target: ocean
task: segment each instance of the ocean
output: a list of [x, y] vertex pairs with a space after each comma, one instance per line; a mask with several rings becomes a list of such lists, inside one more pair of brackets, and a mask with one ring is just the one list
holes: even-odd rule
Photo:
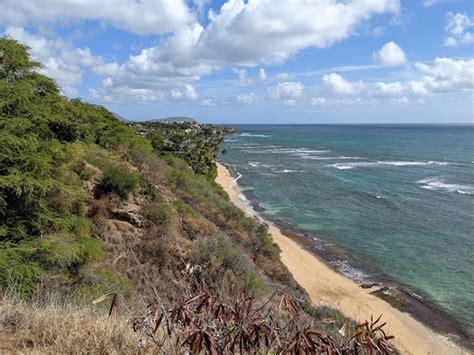
[[244, 189], [246, 198], [259, 206], [266, 216], [289, 224], [313, 237], [315, 246], [330, 245], [341, 257], [331, 259], [332, 266], [356, 281], [362, 283], [380, 280], [393, 282], [401, 285], [416, 297], [432, 304], [461, 324], [471, 338], [474, 333], [474, 126], [414, 125], [237, 125], [243, 134], [228, 137], [224, 146], [227, 152], [220, 159], [236, 171], [239, 185]]

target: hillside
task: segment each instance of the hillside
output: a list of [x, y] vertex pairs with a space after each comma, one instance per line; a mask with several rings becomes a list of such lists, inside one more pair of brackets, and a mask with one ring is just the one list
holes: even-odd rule
[[[389, 350], [388, 339], [376, 328], [356, 332], [354, 324], [333, 310], [313, 307], [280, 260], [279, 249], [267, 233], [267, 225], [249, 217], [231, 203], [226, 193], [213, 181], [216, 171], [215, 160], [227, 129], [202, 125], [192, 128], [137, 125], [123, 122], [105, 108], [64, 97], [54, 81], [36, 72], [39, 65], [29, 59], [28, 48], [6, 37], [0, 40], [0, 282], [1, 294], [0, 339], [7, 339], [11, 350], [118, 352], [135, 352], [140, 345], [151, 352], [206, 352], [214, 353], [256, 351], [289, 352], [344, 349], [349, 353], [366, 349], [368, 338], [381, 353]], [[57, 327], [58, 320], [67, 318], [68, 329]], [[107, 318], [107, 308], [111, 300], [114, 318]], [[96, 307], [90, 302], [98, 298]], [[150, 333], [150, 321], [155, 329]], [[92, 335], [97, 330], [101, 336]]]

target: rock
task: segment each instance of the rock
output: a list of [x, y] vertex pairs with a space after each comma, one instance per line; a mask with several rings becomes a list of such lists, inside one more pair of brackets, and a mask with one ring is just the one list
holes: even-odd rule
[[131, 224], [140, 228], [145, 228], [148, 224], [146, 219], [143, 217], [141, 208], [139, 205], [126, 201], [121, 201], [117, 206], [109, 208], [109, 212], [112, 218], [127, 222]]
[[361, 284], [360, 287], [364, 289], [368, 289], [376, 286], [380, 286], [380, 284], [378, 283], [368, 283], [366, 284]]

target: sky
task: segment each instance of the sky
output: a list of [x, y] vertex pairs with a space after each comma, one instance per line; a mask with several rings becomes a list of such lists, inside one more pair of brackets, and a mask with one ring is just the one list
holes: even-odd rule
[[30, 46], [31, 56], [42, 63], [41, 72], [57, 80], [64, 95], [101, 105], [130, 120], [143, 120], [174, 116], [187, 116], [211, 123], [474, 123], [474, 0], [133, 0], [0, 0], [0, 32]]

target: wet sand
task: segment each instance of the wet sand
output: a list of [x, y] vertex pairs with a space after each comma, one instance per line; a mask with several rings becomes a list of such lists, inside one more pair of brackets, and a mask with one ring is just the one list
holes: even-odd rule
[[[269, 225], [269, 232], [274, 240], [279, 246], [281, 250], [281, 259], [296, 280], [306, 291], [315, 305], [325, 305], [339, 310], [348, 317], [358, 321], [364, 321], [372, 315], [377, 318], [381, 313], [383, 320], [387, 322], [386, 331], [396, 336], [395, 344], [402, 353], [411, 354], [467, 354], [469, 353], [448, 340], [445, 336], [437, 334], [408, 314], [393, 307], [385, 301], [371, 293], [374, 289], [363, 289], [358, 284], [332, 269], [315, 255], [307, 250], [295, 241], [285, 236], [278, 227], [271, 222], [266, 221]], [[248, 205], [241, 199], [241, 191], [234, 178], [226, 167], [218, 163], [218, 176], [216, 180], [228, 194], [232, 202], [247, 214], [261, 218], [249, 209]]]

